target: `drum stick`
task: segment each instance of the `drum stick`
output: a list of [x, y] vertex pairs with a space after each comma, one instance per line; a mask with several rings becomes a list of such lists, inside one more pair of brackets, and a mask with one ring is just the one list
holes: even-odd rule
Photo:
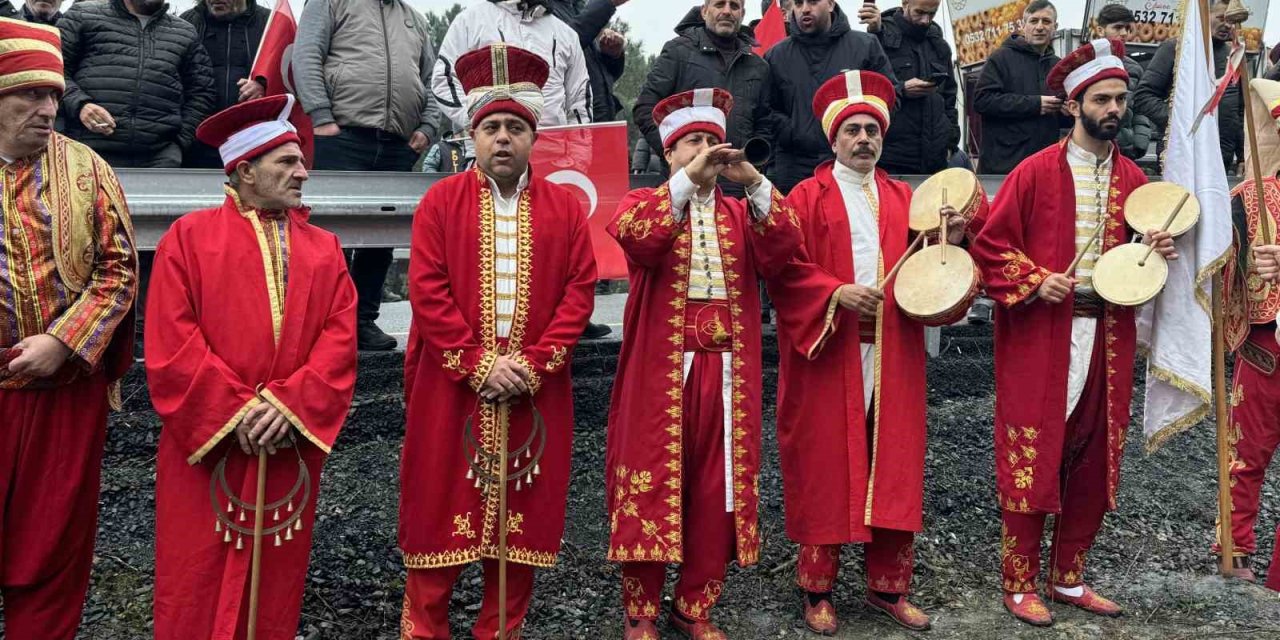
[[[942, 264], [946, 265], [946, 258], [948, 229], [946, 216], [942, 213], [940, 208], [939, 214], [940, 222], [939, 230], [940, 240], [940, 260]], [[947, 193], [945, 186], [942, 190], [942, 208], [947, 207], [948, 200]]]
[[925, 238], [925, 232], [919, 232], [913, 242], [899, 259], [891, 270], [880, 283], [878, 287], [882, 292], [895, 277], [906, 261]]
[[[1185, 192], [1171, 213], [1167, 218], [1159, 232], [1165, 232], [1171, 225], [1174, 220], [1180, 212], [1190, 196], [1190, 192]], [[1142, 268], [1151, 255], [1155, 248], [1155, 243], [1153, 242], [1144, 256], [1137, 264]]]
[[1078, 252], [1073, 260], [1063, 274], [1069, 276], [1076, 268], [1084, 256], [1098, 239], [1101, 235], [1105, 227], [1105, 219], [1100, 221], [1097, 228], [1086, 244]]

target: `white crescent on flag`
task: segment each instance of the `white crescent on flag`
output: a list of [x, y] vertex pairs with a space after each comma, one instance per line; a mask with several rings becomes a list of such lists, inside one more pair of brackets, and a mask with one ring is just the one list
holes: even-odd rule
[[597, 208], [599, 198], [596, 187], [590, 178], [581, 172], [574, 170], [560, 170], [550, 174], [545, 178], [550, 182], [561, 185], [571, 185], [578, 188], [586, 194], [590, 205], [587, 214], [588, 219], [593, 216]]

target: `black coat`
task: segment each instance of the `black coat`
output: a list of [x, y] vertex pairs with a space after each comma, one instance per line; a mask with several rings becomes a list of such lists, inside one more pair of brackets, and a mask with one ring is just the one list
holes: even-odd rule
[[[1173, 70], [1176, 54], [1176, 41], [1170, 40], [1161, 44], [1144, 72], [1131, 104], [1137, 113], [1147, 116], [1155, 124], [1158, 140], [1162, 140], [1168, 121], [1168, 101], [1173, 85]], [[1243, 158], [1243, 104], [1239, 83], [1226, 89], [1217, 111], [1220, 136], [1220, 145], [1225, 167], [1234, 167], [1237, 160]], [[1231, 44], [1213, 40], [1213, 52], [1216, 78], [1223, 76]]]
[[10, 0], [0, 0], [0, 18], [21, 19], [18, 9], [14, 6]]
[[875, 36], [851, 29], [847, 16], [837, 5], [832, 17], [832, 26], [826, 33], [806, 34], [797, 30], [765, 53], [773, 75], [769, 103], [774, 113], [776, 144], [773, 171], [774, 184], [785, 192], [804, 179], [812, 176], [815, 168], [822, 162], [834, 157], [830, 144], [812, 108], [814, 94], [825, 81], [846, 70], [867, 70], [879, 72], [898, 85], [889, 59]]
[[[194, 26], [166, 11], [158, 14], [145, 26], [126, 9], [122, 0], [109, 0], [100, 2], [80, 2], [71, 6], [59, 23], [67, 84], [62, 102], [70, 136], [102, 153], [146, 155], [176, 142], [183, 150], [191, 145], [196, 127], [211, 111], [215, 94], [209, 57], [198, 40]], [[116, 121], [115, 133], [108, 137], [87, 131], [80, 122], [80, 110], [90, 102], [105, 108]]]
[[[209, 14], [205, 3], [201, 2], [180, 16], [195, 27], [199, 39], [210, 58], [216, 99], [210, 113], [216, 113], [239, 102], [238, 80], [248, 78], [271, 11], [250, 0], [244, 13], [229, 20], [217, 20]], [[196, 140], [184, 159], [184, 167], [221, 168], [223, 164], [216, 150]]]
[[771, 139], [769, 108], [766, 99], [770, 77], [769, 67], [765, 60], [750, 51], [756, 41], [750, 31], [744, 27], [739, 31], [736, 51], [726, 60], [715, 46], [700, 14], [700, 8], [694, 7], [676, 27], [677, 37], [667, 42], [651, 68], [633, 109], [633, 120], [653, 149], [663, 149], [661, 137], [652, 117], [653, 108], [663, 99], [681, 92], [701, 88], [723, 88], [733, 96], [734, 106], [728, 120], [727, 141], [740, 149], [747, 140], [756, 137]]
[[1046, 78], [1059, 59], [1050, 48], [1042, 52], [1032, 47], [1020, 35], [1013, 35], [991, 54], [983, 68], [975, 90], [974, 107], [981, 116], [980, 170], [985, 174], [1007, 174], [1023, 160], [1059, 140], [1062, 128], [1071, 126], [1070, 119], [1056, 114], [1040, 115], [1041, 97], [1052, 94], [1046, 87]]
[[581, 1], [557, 0], [549, 4], [552, 14], [573, 28], [579, 37], [589, 78], [589, 92], [593, 122], [606, 122], [615, 120], [623, 106], [614, 93], [613, 86], [625, 71], [625, 53], [615, 58], [603, 54], [595, 41], [602, 30], [607, 27], [616, 12], [616, 8], [611, 0], [591, 0], [581, 7]]
[[901, 97], [886, 136], [879, 166], [892, 173], [920, 174], [929, 175], [946, 168], [949, 154], [960, 142], [959, 118], [956, 104], [958, 87], [952, 64], [952, 50], [944, 39], [941, 28], [934, 22], [922, 31], [905, 21], [902, 8], [895, 8], [882, 13], [882, 27], [876, 35], [892, 65], [895, 77], [903, 83], [912, 78], [933, 82], [939, 77], [946, 77], [931, 94], [917, 98]]

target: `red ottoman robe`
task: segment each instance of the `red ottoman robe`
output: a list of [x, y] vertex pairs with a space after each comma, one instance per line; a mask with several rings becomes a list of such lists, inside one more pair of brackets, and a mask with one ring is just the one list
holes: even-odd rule
[[[839, 307], [833, 295], [838, 287], [854, 281], [853, 249], [847, 208], [829, 160], [790, 193], [786, 202], [797, 212], [805, 242], [787, 269], [769, 283], [769, 293], [778, 314], [779, 340], [778, 438], [782, 464], [787, 536], [800, 544], [820, 545], [871, 541], [871, 527], [917, 532], [921, 529], [926, 431], [925, 349], [922, 325], [897, 310], [892, 284], [875, 320], [876, 374], [872, 404], [874, 428], [870, 444], [867, 440], [859, 314]], [[875, 175], [879, 200], [880, 264], [876, 267], [881, 280], [908, 248], [911, 188], [877, 168]]]
[[[164, 424], [157, 461], [157, 543], [155, 613], [156, 638], [234, 638], [244, 634], [252, 541], [246, 536], [241, 550], [216, 530], [209, 489], [215, 465], [227, 455], [227, 482], [240, 498], [252, 503], [256, 496], [257, 460], [242, 453], [232, 431], [250, 407], [264, 401], [272, 404], [292, 422], [312, 484], [300, 531], [279, 547], [264, 537], [259, 639], [293, 639], [297, 630], [321, 468], [346, 418], [352, 400], [356, 372], [355, 295], [337, 237], [308, 223], [308, 209], [289, 210], [287, 281], [282, 317], [275, 314], [265, 268], [266, 237], [254, 211], [241, 213], [232, 194], [220, 208], [193, 212], [177, 220], [158, 245], [150, 285], [147, 313], [146, 364], [152, 401]], [[287, 495], [299, 475], [297, 456], [290, 448], [269, 456], [266, 494], [268, 502]]]
[[[541, 568], [554, 565], [561, 543], [569, 477], [574, 420], [569, 358], [593, 310], [596, 269], [586, 216], [576, 198], [565, 189], [532, 175], [518, 205], [518, 268], [516, 310], [508, 340], [497, 339], [494, 288], [494, 200], [487, 178], [477, 168], [439, 181], [426, 193], [415, 212], [409, 278], [413, 317], [406, 357], [406, 434], [402, 460], [399, 541], [407, 569], [431, 569], [497, 557], [498, 492], [477, 488], [463, 453], [464, 424], [472, 416], [474, 433], [491, 452], [496, 439], [497, 405], [479, 401], [478, 391], [498, 354], [514, 354], [534, 375], [533, 403], [546, 423], [547, 443], [533, 484], [508, 487], [508, 560]], [[534, 423], [529, 398], [521, 398], [510, 407], [509, 447], [513, 449], [529, 437]]]
[[[1064, 140], [1035, 154], [1009, 174], [994, 200], [989, 218], [976, 237], [971, 253], [981, 270], [988, 295], [998, 302], [995, 317], [995, 364], [996, 372], [995, 445], [998, 499], [1003, 510], [1019, 513], [1056, 513], [1060, 511], [1059, 478], [1067, 415], [1067, 381], [1074, 293], [1057, 305], [1030, 299], [1045, 276], [1065, 270], [1075, 257], [1075, 187]], [[1105, 351], [1108, 455], [1105, 496], [1109, 510], [1115, 508], [1121, 458], [1130, 417], [1136, 337], [1133, 309], [1106, 303], [1099, 336]], [[1112, 170], [1103, 251], [1129, 241], [1131, 235], [1122, 210], [1128, 194], [1148, 181], [1134, 162], [1113, 150], [1114, 166]]]
[[[623, 200], [609, 230], [627, 253], [631, 287], [624, 314], [624, 339], [611, 401], [606, 462], [606, 507], [612, 524], [608, 559], [621, 562], [644, 561], [679, 562], [683, 560], [681, 431], [682, 427], [684, 335], [691, 239], [689, 215], [678, 225], [671, 212], [669, 189], [664, 187], [632, 190]], [[761, 331], [757, 277], [771, 275], [785, 266], [801, 239], [796, 219], [775, 189], [770, 214], [761, 221], [753, 220], [744, 201], [726, 198], [716, 189], [717, 230], [732, 319], [732, 468], [736, 553], [739, 565], [755, 564], [759, 557], [758, 492], [761, 440]]]

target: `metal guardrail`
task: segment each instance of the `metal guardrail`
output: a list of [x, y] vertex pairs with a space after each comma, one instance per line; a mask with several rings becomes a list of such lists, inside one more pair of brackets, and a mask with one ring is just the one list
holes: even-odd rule
[[[419, 173], [314, 171], [304, 187], [304, 200], [312, 210], [311, 222], [338, 235], [344, 247], [409, 247], [413, 212], [422, 196], [430, 186], [448, 175]], [[131, 210], [139, 248], [152, 249], [174, 221], [186, 212], [220, 206], [225, 197], [222, 186], [226, 176], [218, 170], [182, 169], [118, 169], [118, 174]], [[979, 176], [988, 197], [994, 197], [1005, 176]], [[663, 179], [657, 175], [631, 175], [631, 187], [657, 186]], [[928, 176], [901, 176], [915, 189]]]

